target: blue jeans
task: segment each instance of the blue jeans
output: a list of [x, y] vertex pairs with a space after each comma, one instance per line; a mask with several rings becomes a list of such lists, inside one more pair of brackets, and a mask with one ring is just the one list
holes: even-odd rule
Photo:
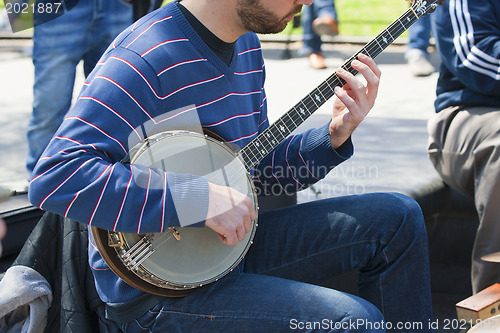
[[73, 94], [76, 66], [83, 59], [85, 76], [89, 74], [107, 47], [120, 32], [132, 23], [132, 6], [123, 0], [80, 0], [76, 6], [66, 13], [55, 19], [35, 27], [33, 39], [33, 61], [35, 69], [33, 110], [27, 129], [27, 135], [29, 150], [26, 162], [27, 171], [31, 173], [37, 161], [40, 157], [48, 143], [57, 130], [70, 107]]
[[[245, 258], [242, 271], [235, 271], [217, 282], [196, 291], [183, 298], [165, 298], [139, 318], [122, 325], [124, 332], [265, 332], [286, 332], [315, 326], [315, 331], [380, 332], [387, 328], [389, 332], [427, 332], [432, 313], [426, 230], [419, 206], [411, 199], [400, 194], [378, 193], [328, 199], [262, 213], [259, 217], [259, 224], [253, 244]], [[355, 269], [359, 270], [358, 288], [360, 297], [318, 286], [335, 276]]]
[[312, 28], [312, 23], [316, 18], [325, 16], [329, 16], [337, 20], [337, 15], [333, 0], [314, 0], [313, 4], [305, 7], [301, 15], [302, 24], [303, 30], [303, 47], [302, 51], [304, 54], [317, 53], [321, 53], [321, 48], [322, 42], [320, 36], [316, 34]]
[[429, 14], [422, 17], [409, 28], [409, 42], [407, 45], [407, 49], [418, 49], [422, 51], [426, 54], [428, 54], [427, 49], [430, 45], [431, 29], [431, 22]]

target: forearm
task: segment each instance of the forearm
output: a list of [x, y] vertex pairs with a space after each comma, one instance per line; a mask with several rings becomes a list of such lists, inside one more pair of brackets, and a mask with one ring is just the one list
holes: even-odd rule
[[[168, 180], [172, 181], [176, 176], [167, 174], [160, 170], [132, 165], [124, 165], [120, 163], [110, 163], [92, 152], [80, 153], [75, 157], [70, 153], [62, 152], [54, 156], [42, 160], [36, 170], [37, 175], [32, 180], [29, 193], [30, 201], [41, 208], [73, 219], [77, 221], [105, 229], [133, 233], [160, 232], [171, 226], [187, 225], [199, 222], [203, 224], [208, 204], [208, 190], [206, 181], [199, 177], [177, 178], [177, 183], [170, 186]], [[189, 200], [188, 210], [181, 204]]]
[[272, 153], [265, 157], [257, 167], [255, 171], [254, 178], [257, 185], [266, 193], [271, 193], [276, 194], [280, 192], [292, 193], [296, 191], [307, 187], [315, 183], [326, 176], [330, 170], [352, 156], [353, 151], [353, 147], [350, 139], [343, 145], [336, 150], [331, 147], [329, 132], [328, 133], [329, 124], [316, 129], [311, 129], [300, 134], [289, 137], [276, 148]]

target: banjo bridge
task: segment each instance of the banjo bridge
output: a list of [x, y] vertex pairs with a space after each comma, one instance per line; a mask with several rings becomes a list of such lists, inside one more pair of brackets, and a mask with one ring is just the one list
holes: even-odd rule
[[178, 241], [180, 241], [181, 237], [180, 233], [173, 227], [169, 227], [171, 228], [167, 228], [172, 231], [172, 236]]

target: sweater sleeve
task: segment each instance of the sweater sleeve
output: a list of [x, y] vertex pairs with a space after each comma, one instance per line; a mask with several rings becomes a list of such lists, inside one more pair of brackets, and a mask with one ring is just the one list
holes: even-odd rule
[[[325, 177], [332, 169], [352, 156], [354, 148], [350, 137], [343, 145], [334, 150], [330, 144], [329, 127], [329, 122], [321, 127], [307, 130], [302, 133], [290, 136], [282, 142], [268, 155], [259, 163], [255, 169], [254, 176], [254, 181], [258, 189], [266, 194], [294, 193], [299, 190], [304, 189]], [[264, 103], [262, 114], [266, 118], [264, 128], [268, 127], [266, 103]]]
[[[208, 184], [204, 176], [169, 174], [162, 170], [133, 164], [124, 164], [120, 162], [134, 145], [144, 139], [145, 135], [141, 130], [145, 124], [158, 121], [158, 116], [166, 107], [164, 101], [156, 95], [162, 89], [155, 72], [144, 59], [132, 51], [121, 48], [115, 48], [108, 52], [88, 78], [76, 103], [65, 119], [36, 166], [30, 183], [29, 198], [33, 204], [43, 209], [68, 217], [77, 221], [105, 229], [133, 233], [163, 232], [169, 226], [203, 225], [208, 208]], [[174, 197], [189, 200], [190, 205], [175, 205]], [[182, 207], [190, 207], [190, 211], [185, 213]]]

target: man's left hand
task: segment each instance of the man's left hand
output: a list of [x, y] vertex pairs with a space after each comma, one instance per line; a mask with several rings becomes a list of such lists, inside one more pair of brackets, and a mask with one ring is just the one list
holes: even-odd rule
[[332, 120], [329, 128], [331, 145], [335, 149], [341, 146], [350, 136], [355, 129], [364, 119], [374, 105], [377, 95], [381, 75], [381, 71], [375, 63], [373, 59], [363, 54], [359, 54], [357, 60], [352, 61], [351, 66], [361, 74], [367, 82], [366, 86], [352, 74], [345, 70], [341, 69], [337, 70], [337, 75], [347, 82], [342, 88], [336, 86], [335, 90], [336, 98], [334, 104]]

